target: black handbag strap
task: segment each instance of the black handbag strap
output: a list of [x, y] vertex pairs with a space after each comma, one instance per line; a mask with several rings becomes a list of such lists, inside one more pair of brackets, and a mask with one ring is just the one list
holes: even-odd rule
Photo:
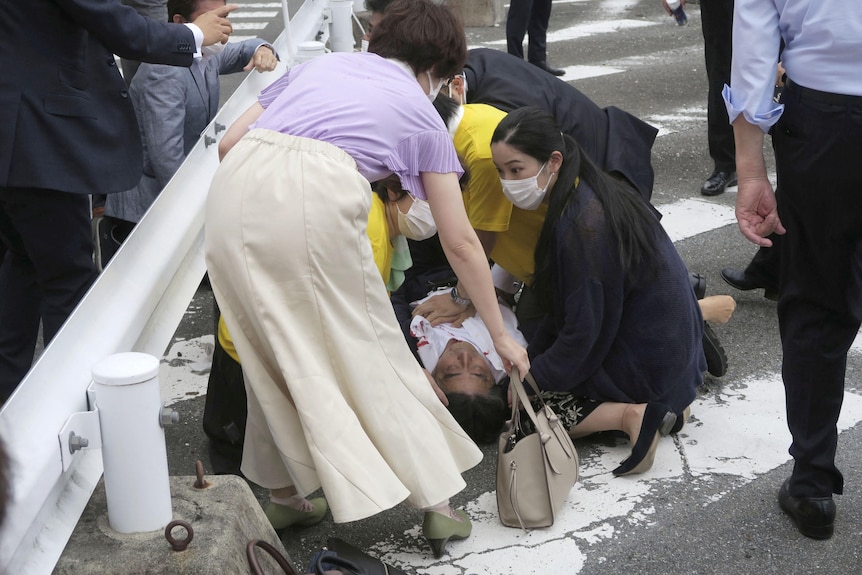
[[315, 575], [325, 575], [326, 571], [334, 567], [341, 571], [345, 575], [366, 575], [366, 572], [353, 562], [336, 555], [320, 555], [315, 565]]
[[366, 553], [342, 539], [335, 537], [329, 537], [327, 540], [327, 548], [337, 554], [338, 556], [353, 562], [367, 573], [367, 575], [408, 575], [403, 571], [387, 564], [381, 560]]

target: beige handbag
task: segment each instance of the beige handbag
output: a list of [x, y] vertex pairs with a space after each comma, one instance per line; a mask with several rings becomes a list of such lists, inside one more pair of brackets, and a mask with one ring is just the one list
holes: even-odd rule
[[[578, 478], [579, 468], [579, 458], [568, 433], [552, 409], [541, 400], [541, 408], [537, 413], [533, 408], [521, 381], [517, 369], [513, 369], [510, 380], [512, 403], [512, 416], [498, 440], [497, 479], [497, 502], [501, 521], [505, 526], [527, 528], [552, 526], [555, 520], [555, 515]], [[539, 391], [533, 376], [527, 372], [526, 380], [538, 396]], [[525, 412], [530, 421], [520, 421]]]

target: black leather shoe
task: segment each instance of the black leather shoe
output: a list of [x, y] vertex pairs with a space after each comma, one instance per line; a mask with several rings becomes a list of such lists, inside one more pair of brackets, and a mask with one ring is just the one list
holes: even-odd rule
[[689, 272], [690, 282], [693, 290], [698, 300], [704, 299], [705, 295], [706, 287], [706, 280], [700, 273]]
[[746, 291], [756, 289], [764, 289], [764, 297], [773, 301], [777, 301], [778, 297], [778, 286], [770, 282], [761, 280], [748, 274], [743, 270], [732, 268], [723, 268], [720, 273], [723, 280], [731, 286], [739, 290]]
[[563, 76], [565, 73], [564, 69], [554, 68], [548, 65], [544, 60], [543, 62], [531, 62], [532, 64], [541, 69], [555, 76]]
[[702, 339], [702, 343], [707, 365], [707, 371], [712, 375], [716, 377], [721, 377], [727, 372], [727, 359], [725, 351], [714, 332], [708, 324], [704, 321], [704, 326]]
[[722, 194], [728, 186], [733, 186], [737, 184], [737, 176], [736, 172], [716, 171], [706, 180], [701, 189], [701, 194], [705, 196], [714, 196]]
[[778, 499], [780, 507], [794, 522], [797, 528], [803, 535], [815, 539], [829, 539], [833, 535], [836, 507], [832, 497], [794, 497], [789, 495], [789, 485], [790, 479], [786, 479], [779, 490]]

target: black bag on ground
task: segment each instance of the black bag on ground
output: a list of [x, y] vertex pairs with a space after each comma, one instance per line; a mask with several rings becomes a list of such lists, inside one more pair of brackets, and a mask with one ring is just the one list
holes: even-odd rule
[[332, 537], [327, 540], [327, 548], [335, 553], [340, 557], [349, 560], [363, 570], [362, 572], [368, 575], [407, 575], [405, 572], [387, 564], [365, 553], [352, 545], [341, 539]]

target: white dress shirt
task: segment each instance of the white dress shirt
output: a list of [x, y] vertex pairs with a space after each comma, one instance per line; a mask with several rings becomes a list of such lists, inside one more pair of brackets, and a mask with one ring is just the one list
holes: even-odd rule
[[[495, 382], [499, 382], [506, 374], [502, 360], [495, 350], [492, 339], [485, 325], [477, 315], [464, 321], [460, 328], [448, 323], [432, 326], [428, 320], [421, 316], [415, 316], [411, 322], [411, 334], [418, 339], [417, 350], [423, 365], [429, 372], [433, 372], [438, 360], [449, 341], [453, 339], [469, 343], [482, 353], [490, 366]], [[499, 304], [504, 326], [516, 342], [526, 347], [527, 343], [517, 326], [517, 320], [512, 310], [503, 303]], [[432, 296], [442, 293], [449, 293], [449, 289], [434, 292], [417, 303], [421, 303]]]

